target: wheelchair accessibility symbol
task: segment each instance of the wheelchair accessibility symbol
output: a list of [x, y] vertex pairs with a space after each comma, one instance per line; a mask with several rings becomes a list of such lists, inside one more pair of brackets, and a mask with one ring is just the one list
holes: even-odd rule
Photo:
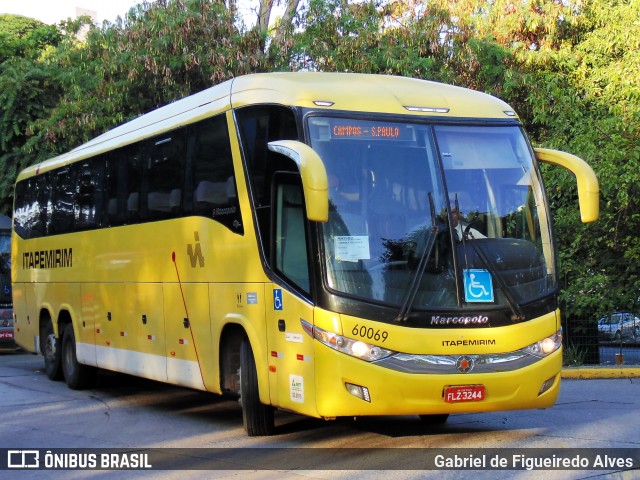
[[481, 269], [465, 269], [463, 272], [465, 295], [465, 302], [494, 302], [494, 296], [491, 273], [487, 270]]
[[283, 310], [282, 292], [281, 289], [273, 289], [273, 294], [274, 310]]

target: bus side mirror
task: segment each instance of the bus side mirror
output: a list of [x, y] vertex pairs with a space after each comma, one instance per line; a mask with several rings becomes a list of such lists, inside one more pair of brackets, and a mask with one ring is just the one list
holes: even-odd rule
[[306, 214], [308, 219], [312, 221], [323, 222], [328, 222], [328, 216], [329, 205], [328, 194], [328, 182], [326, 170], [324, 164], [317, 153], [310, 147], [302, 142], [290, 140], [281, 140], [269, 142], [268, 147], [270, 151], [281, 154], [293, 160], [297, 165], [301, 175], [306, 207]]
[[586, 223], [596, 221], [599, 217], [599, 182], [593, 170], [585, 161], [578, 157], [568, 153], [555, 150], [540, 148], [534, 150], [539, 161], [560, 166], [567, 169], [573, 173], [577, 180], [579, 203], [582, 223]]

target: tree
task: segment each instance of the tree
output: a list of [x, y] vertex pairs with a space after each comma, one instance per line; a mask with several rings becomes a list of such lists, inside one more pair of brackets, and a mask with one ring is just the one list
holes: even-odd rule
[[448, 73], [443, 69], [447, 50], [440, 40], [440, 31], [448, 20], [448, 11], [430, 3], [418, 9], [413, 2], [380, 2], [374, 1], [351, 3], [341, 0], [311, 0], [299, 13], [296, 25], [296, 31], [291, 33], [293, 39], [288, 57], [290, 69], [299, 70], [307, 69], [329, 71], [343, 71], [400, 75], [421, 78], [446, 79]]
[[573, 205], [576, 189], [568, 187], [566, 176], [554, 175], [549, 182], [555, 208], [561, 251], [561, 266], [566, 275], [567, 285], [564, 293], [570, 315], [589, 316], [615, 309], [638, 309], [640, 242], [637, 233], [640, 222], [640, 148], [637, 143], [640, 133], [640, 105], [638, 101], [640, 73], [640, 57], [637, 53], [640, 42], [640, 33], [633, 23], [640, 15], [640, 3], [636, 1], [588, 2], [580, 14], [580, 24], [573, 43], [544, 58], [533, 59], [527, 75], [532, 86], [529, 98], [533, 124], [540, 140], [546, 140], [549, 145], [571, 151], [583, 157], [593, 166], [600, 180], [602, 202], [600, 221], [586, 227], [580, 226]]
[[[86, 18], [62, 23], [60, 42], [43, 57], [18, 64], [16, 57], [3, 64], [0, 73], [0, 85], [7, 87], [0, 93], [13, 107], [5, 109], [0, 129], [0, 140], [4, 141], [2, 159], [4, 171], [12, 173], [3, 177], [5, 183], [0, 189], [3, 200], [2, 210], [9, 213], [11, 206], [11, 185], [20, 169], [43, 159], [68, 150], [131, 118], [237, 75], [250, 72], [267, 70], [267, 58], [261, 47], [261, 38], [257, 30], [246, 32], [239, 31], [237, 19], [222, 3], [208, 0], [159, 0], [151, 4], [143, 3], [130, 10], [123, 20], [97, 27]], [[90, 28], [83, 41], [79, 38], [78, 32], [84, 25]]]
[[37, 58], [47, 47], [57, 45], [61, 38], [61, 34], [55, 26], [46, 25], [37, 20], [22, 16], [9, 14], [2, 14], [0, 17], [0, 64], [6, 60], [16, 57]]
[[12, 199], [13, 185], [18, 172], [35, 161], [32, 157], [21, 152], [23, 146], [33, 134], [31, 127], [34, 121], [46, 117], [62, 93], [51, 70], [42, 66], [41, 60], [48, 50], [54, 48], [59, 44], [62, 34], [56, 27], [46, 26], [39, 21], [16, 15], [0, 15], [0, 102], [3, 107], [0, 111], [0, 164], [3, 174], [0, 178], [0, 212], [9, 214], [12, 207]]

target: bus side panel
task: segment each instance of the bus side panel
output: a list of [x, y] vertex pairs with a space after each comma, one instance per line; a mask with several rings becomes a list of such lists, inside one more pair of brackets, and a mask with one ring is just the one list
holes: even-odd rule
[[122, 372], [160, 381], [166, 381], [166, 365], [162, 285], [157, 283], [116, 284], [97, 284], [95, 298], [98, 304], [96, 308], [99, 312], [96, 323], [96, 353], [98, 366], [105, 369]]
[[76, 335], [76, 341], [79, 335], [83, 334], [88, 330], [82, 328], [81, 311], [82, 311], [81, 298], [81, 284], [77, 283], [50, 283], [48, 284], [39, 284], [36, 290], [41, 292], [42, 304], [47, 305], [51, 305], [51, 309], [53, 313], [53, 322], [59, 326], [56, 329], [58, 336], [62, 335], [64, 327], [60, 330], [60, 317], [63, 311], [67, 311], [74, 325], [74, 331]]
[[97, 366], [96, 347], [96, 324], [99, 322], [100, 306], [96, 298], [97, 288], [94, 284], [82, 284], [82, 291], [81, 319], [76, 330], [76, 352], [78, 362], [88, 365]]
[[211, 327], [209, 315], [209, 286], [205, 284], [195, 284], [191, 283], [181, 284], [164, 284], [164, 306], [166, 341], [167, 371], [167, 380], [171, 383], [203, 390], [217, 390], [215, 386], [218, 378], [217, 361], [217, 349], [212, 349], [211, 340]]
[[24, 349], [35, 354], [39, 352], [39, 331], [37, 317], [30, 316], [27, 310], [27, 288], [30, 284], [20, 283], [14, 283], [12, 287], [14, 315], [14, 337], [17, 344]]
[[[239, 325], [244, 331], [251, 345], [255, 360], [258, 378], [260, 401], [265, 404], [270, 404], [268, 366], [268, 352], [266, 339], [265, 306], [264, 283], [219, 283], [210, 285], [210, 310], [213, 346], [213, 355], [216, 355], [216, 365], [219, 365], [219, 352], [225, 348], [234, 348], [236, 347], [220, 343], [224, 328], [230, 324]], [[239, 367], [239, 347], [237, 352], [230, 352], [237, 355]], [[221, 391], [220, 386], [217, 385], [216, 393]]]
[[267, 325], [269, 352], [270, 387], [273, 405], [310, 416], [318, 417], [316, 403], [314, 346], [312, 337], [302, 329], [301, 319], [313, 326], [314, 320], [314, 311], [312, 305], [285, 289], [275, 284], [267, 284], [264, 295], [269, 299], [267, 303], [268, 321]]
[[80, 320], [81, 316], [81, 303], [80, 284], [68, 283], [25, 283], [14, 285], [17, 298], [23, 297], [26, 308], [18, 307], [17, 314], [21, 317], [15, 330], [18, 344], [29, 351], [39, 352], [40, 311], [46, 310], [50, 316], [56, 336], [60, 336], [58, 321], [61, 311], [67, 311], [72, 319], [76, 324], [76, 332], [81, 333], [83, 329]]

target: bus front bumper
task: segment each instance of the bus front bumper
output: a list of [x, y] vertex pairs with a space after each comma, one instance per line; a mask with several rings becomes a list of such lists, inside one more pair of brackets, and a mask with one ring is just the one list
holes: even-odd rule
[[[560, 377], [562, 362], [562, 349], [525, 367], [514, 370], [483, 373], [429, 374], [401, 372], [353, 358], [317, 344], [316, 349], [316, 365], [325, 365], [316, 369], [316, 397], [319, 416], [329, 418], [342, 416], [417, 415], [464, 413], [546, 408], [554, 404], [559, 393]], [[454, 399], [449, 395], [445, 399], [445, 391], [468, 390], [483, 390], [480, 400], [476, 394], [464, 399]]]

